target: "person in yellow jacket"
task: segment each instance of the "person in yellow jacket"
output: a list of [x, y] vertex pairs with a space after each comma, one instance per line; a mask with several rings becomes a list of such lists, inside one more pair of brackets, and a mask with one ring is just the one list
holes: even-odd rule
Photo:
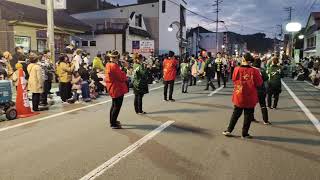
[[11, 53], [7, 51], [6, 50], [3, 54], [3, 56], [5, 60], [6, 70], [7, 68], [8, 79], [12, 79], [12, 76], [14, 72], [12, 67], [11, 66], [10, 62], [13, 58]]
[[102, 59], [101, 53], [98, 53], [96, 57], [94, 58], [93, 63], [93, 67], [91, 68], [95, 69], [99, 69], [102, 73], [105, 69], [105, 68], [103, 64]]
[[32, 94], [32, 99], [33, 111], [41, 111], [39, 110], [40, 98], [40, 94], [44, 92], [43, 91], [44, 80], [41, 67], [37, 63], [39, 59], [39, 56], [33, 53], [34, 54], [30, 54], [29, 59], [30, 63], [27, 68], [28, 74], [29, 74], [28, 85], [28, 89]]
[[71, 81], [72, 79], [72, 73], [74, 70], [74, 65], [72, 65], [70, 64], [67, 56], [65, 55], [63, 55], [59, 57], [59, 61], [56, 72], [59, 78], [59, 88], [61, 100], [62, 100], [64, 104], [68, 102], [66, 101], [72, 97], [71, 89], [72, 89]]

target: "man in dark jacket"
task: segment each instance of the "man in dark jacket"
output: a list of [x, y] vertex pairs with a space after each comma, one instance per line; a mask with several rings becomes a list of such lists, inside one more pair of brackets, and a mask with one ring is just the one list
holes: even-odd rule
[[215, 62], [212, 56], [211, 52], [208, 52], [208, 55], [207, 60], [206, 60], [204, 69], [207, 81], [206, 88], [205, 90], [209, 90], [209, 86], [211, 87], [213, 91], [216, 89], [213, 83], [214, 82], [212, 82], [215, 77]]
[[[262, 76], [263, 82], [263, 84], [257, 88], [259, 102], [263, 119], [265, 125], [271, 125], [271, 123], [269, 121], [268, 114], [268, 110], [266, 104], [266, 94], [267, 92], [265, 84], [268, 80], [268, 76], [264, 68], [261, 68], [261, 62], [260, 58], [255, 58], [253, 65], [255, 67], [259, 70]], [[259, 122], [255, 119], [253, 119], [254, 122]]]
[[12, 57], [12, 61], [11, 59], [10, 64], [13, 69], [13, 71], [16, 71], [15, 65], [19, 62], [17, 61], [21, 61], [21, 60], [25, 61], [24, 50], [23, 52], [23, 47], [19, 46], [15, 48], [15, 53]]

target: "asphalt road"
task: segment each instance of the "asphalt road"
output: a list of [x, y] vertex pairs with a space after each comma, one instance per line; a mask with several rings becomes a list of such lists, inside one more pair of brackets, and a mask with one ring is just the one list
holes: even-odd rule
[[[144, 98], [144, 110], [149, 113], [143, 116], [134, 114], [133, 103], [133, 96], [129, 94], [125, 99], [119, 118], [125, 128], [121, 130], [113, 130], [109, 128], [108, 119], [111, 98], [105, 97], [89, 104], [65, 105], [58, 104], [51, 107], [49, 111], [32, 118], [0, 122], [0, 180], [20, 179], [25, 180], [31, 179], [48, 180], [55, 179], [59, 180], [80, 179], [88, 175], [100, 180], [148, 180], [152, 179], [175, 180], [301, 180], [320, 180], [320, 133], [284, 87], [280, 98], [279, 109], [269, 111], [270, 119], [272, 126], [266, 126], [261, 123], [253, 123], [250, 132], [254, 139], [246, 140], [240, 138], [242, 125], [242, 118], [238, 123], [234, 133], [237, 137], [227, 138], [221, 134], [227, 127], [232, 111], [231, 95], [232, 91], [231, 84], [209, 97], [210, 91], [203, 91], [204, 85], [190, 87], [189, 94], [182, 94], [180, 85], [176, 85], [174, 97], [176, 102], [163, 102], [161, 84], [152, 85], [153, 90]], [[303, 82], [298, 82], [288, 79], [284, 81], [288, 86], [318, 120], [320, 117], [320, 91]], [[261, 120], [260, 108], [256, 107], [256, 119]]]

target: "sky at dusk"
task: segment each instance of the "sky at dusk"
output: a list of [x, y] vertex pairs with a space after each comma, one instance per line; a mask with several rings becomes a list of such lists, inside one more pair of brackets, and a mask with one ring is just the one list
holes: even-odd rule
[[[313, 11], [320, 11], [320, 0], [224, 0], [221, 6], [220, 20], [225, 21], [228, 30], [242, 34], [250, 34], [258, 32], [264, 32], [270, 37], [274, 37], [274, 33], [279, 33], [280, 29], [275, 26], [279, 24], [285, 25], [288, 15], [284, 10], [285, 7], [292, 6], [294, 10], [292, 15], [294, 20], [299, 22], [305, 25], [310, 12]], [[215, 19], [214, 7], [212, 5], [215, 1], [207, 0], [187, 0], [188, 5], [187, 8], [211, 19]], [[215, 30], [215, 24], [198, 16], [188, 13], [187, 16], [187, 27], [194, 27], [199, 25], [211, 30]], [[136, 0], [109, 0], [109, 2], [122, 5], [136, 3]], [[226, 29], [221, 23], [219, 31], [225, 31]], [[310, 7], [314, 4], [312, 8]]]

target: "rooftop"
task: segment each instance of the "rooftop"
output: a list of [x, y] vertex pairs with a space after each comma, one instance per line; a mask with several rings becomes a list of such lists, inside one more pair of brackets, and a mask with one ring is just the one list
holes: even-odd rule
[[[0, 1], [0, 8], [1, 16], [2, 18], [10, 21], [14, 21], [27, 22], [45, 25], [47, 24], [47, 11], [43, 9], [38, 8], [17, 3], [13, 2], [5, 1]], [[92, 28], [88, 25], [74, 18], [63, 11], [58, 10], [54, 12], [54, 14], [55, 26], [68, 29], [82, 31], [87, 31], [91, 29]]]

